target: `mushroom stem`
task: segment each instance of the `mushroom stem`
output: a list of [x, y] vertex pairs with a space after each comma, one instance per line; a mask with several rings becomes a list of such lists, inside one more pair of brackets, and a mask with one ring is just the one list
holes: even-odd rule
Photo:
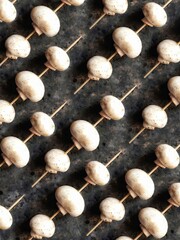
[[20, 98], [19, 94], [10, 104], [12, 105], [17, 102]]
[[102, 224], [103, 220], [100, 220], [90, 231], [85, 235], [88, 236], [94, 231], [99, 227], [97, 226], [100, 226]]
[[50, 117], [53, 118], [65, 105], [69, 102], [67, 101], [66, 101], [61, 105], [52, 113]]
[[81, 85], [80, 86], [74, 93], [75, 96], [88, 82], [92, 79], [89, 78]]
[[31, 32], [26, 38], [26, 40], [28, 40], [37, 32], [35, 30]]
[[131, 144], [145, 129], [144, 126], [133, 138], [129, 141], [129, 144]]
[[7, 57], [3, 59], [0, 63], [0, 67], [10, 58], [8, 57]]
[[143, 234], [143, 232], [141, 232], [141, 233], [137, 235], [138, 236], [133, 239], [134, 240], [138, 240]]
[[29, 140], [36, 134], [32, 133], [23, 141], [25, 143], [29, 141]]
[[96, 24], [99, 23], [106, 15], [106, 13], [103, 13], [93, 24], [89, 27], [89, 31], [90, 30], [96, 26], [94, 25], [98, 25]]
[[55, 13], [61, 9], [65, 4], [66, 3], [61, 3], [54, 11]]
[[76, 39], [65, 51], [66, 52], [67, 52], [73, 48], [81, 39], [83, 36], [82, 35]]
[[48, 173], [50, 172], [46, 171], [32, 184], [31, 188], [34, 188]]
[[149, 70], [147, 74], [146, 72], [146, 75], [143, 77], [145, 78], [151, 74], [161, 63], [158, 61], [154, 66], [154, 67]]
[[8, 211], [10, 211], [22, 200], [25, 196], [25, 194], [23, 195], [14, 202], [12, 206], [11, 204], [11, 207], [8, 208]]

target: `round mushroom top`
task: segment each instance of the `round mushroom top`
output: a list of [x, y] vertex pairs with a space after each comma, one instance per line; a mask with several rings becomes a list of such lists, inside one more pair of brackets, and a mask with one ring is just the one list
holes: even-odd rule
[[100, 140], [99, 134], [95, 127], [90, 123], [84, 120], [77, 120], [73, 122], [70, 127], [70, 131], [73, 137], [72, 138], [77, 148], [80, 149], [82, 146], [85, 150], [89, 151], [93, 151], [98, 147]]
[[75, 6], [79, 6], [83, 4], [85, 0], [62, 0], [62, 2], [66, 3], [66, 4]]
[[143, 8], [143, 13], [145, 17], [142, 21], [150, 26], [161, 27], [165, 25], [167, 21], [167, 15], [163, 7], [158, 4], [154, 2], [149, 2], [145, 4]]
[[99, 80], [100, 78], [105, 79], [109, 79], [112, 74], [112, 70], [113, 72], [112, 66], [109, 60], [104, 57], [100, 56], [95, 56], [91, 58], [90, 58], [87, 63], [88, 73], [88, 77], [91, 79], [95, 80]]
[[104, 10], [103, 8], [104, 13], [108, 14], [109, 15], [115, 15], [116, 13], [118, 14], [122, 14], [126, 12], [128, 7], [128, 1], [126, 0], [120, 0], [122, 1], [116, 0], [102, 0], [102, 1], [104, 5]]
[[15, 110], [12, 104], [11, 105], [8, 101], [2, 100], [0, 100], [0, 124], [5, 123], [10, 123], [14, 120], [15, 116]]
[[116, 28], [112, 36], [115, 43], [115, 45], [114, 45], [117, 51], [120, 56], [126, 55], [130, 58], [135, 58], [139, 56], [141, 52], [142, 48], [142, 44], [141, 40], [137, 34], [132, 30], [130, 28], [124, 27], [118, 27], [120, 28]]
[[160, 42], [157, 47], [158, 56], [158, 60], [159, 62], [164, 64], [168, 64], [172, 62], [173, 63], [178, 63], [180, 60], [180, 47], [177, 42], [176, 42], [172, 40], [167, 39]]
[[168, 223], [166, 219], [162, 213], [158, 210], [154, 208], [150, 207], [145, 207], [147, 208], [143, 208], [139, 213], [139, 220], [141, 224], [141, 227], [146, 236], [150, 235], [149, 234], [156, 238], [161, 238], [165, 236], [168, 230]]
[[49, 238], [53, 236], [55, 232], [55, 225], [53, 221], [47, 216], [42, 214], [36, 214], [30, 221], [31, 235], [33, 238], [42, 239], [44, 237]]
[[134, 240], [131, 238], [126, 236], [122, 236], [116, 239], [117, 240]]
[[17, 59], [18, 57], [25, 58], [30, 54], [31, 47], [30, 44], [26, 38], [20, 35], [14, 34], [7, 38], [5, 42], [6, 51], [6, 55], [8, 58]]
[[110, 197], [107, 197], [109, 198], [105, 198], [100, 204], [100, 206], [99, 208], [101, 212], [101, 216], [100, 216], [102, 220], [107, 222], [118, 221], [122, 220], [125, 214], [125, 210], [124, 206], [118, 199]]
[[171, 78], [170, 78], [167, 85], [168, 87], [168, 89], [170, 93], [169, 96], [170, 94], [171, 99], [175, 105], [179, 105], [180, 101], [180, 76], [175, 76]]
[[57, 189], [55, 193], [55, 196], [57, 201], [57, 205], [59, 208], [61, 212], [62, 210], [70, 214], [71, 216], [76, 217], [80, 216], [83, 212], [84, 211], [85, 203], [83, 198], [81, 194], [74, 188], [70, 186], [65, 185], [58, 188]]
[[47, 152], [44, 159], [45, 159], [46, 165], [46, 171], [51, 172], [49, 173], [65, 172], [69, 169], [70, 165], [70, 160], [68, 155], [63, 151], [59, 149], [51, 149], [51, 150]]
[[15, 7], [14, 7], [13, 3], [8, 0], [0, 0], [0, 22], [2, 21], [8, 23], [9, 23], [15, 20], [16, 16], [17, 16], [17, 12]]
[[169, 193], [171, 197], [172, 201], [171, 202], [177, 207], [179, 207], [180, 205], [180, 182], [176, 183], [171, 184], [170, 188], [169, 186]]
[[156, 105], [149, 105], [143, 110], [142, 114], [143, 120], [144, 118], [143, 125], [144, 127], [148, 129], [153, 130], [156, 128], [164, 128], [166, 126], [168, 119], [166, 112], [160, 107]]
[[14, 164], [16, 167], [21, 168], [27, 165], [29, 161], [30, 157], [30, 154], [28, 149], [25, 143], [18, 138], [11, 136], [9, 136], [2, 139], [0, 146], [4, 160], [8, 166], [9, 165]]
[[125, 176], [125, 180], [128, 186], [127, 187], [132, 197], [136, 197], [137, 196], [144, 200], [151, 198], [154, 193], [155, 188], [154, 183], [151, 177], [144, 171], [140, 169], [135, 168], [128, 171], [127, 172]]
[[60, 29], [60, 21], [55, 12], [49, 8], [45, 6], [37, 6], [33, 8], [31, 12], [31, 17], [33, 24], [33, 26], [38, 34], [44, 33], [46, 36], [51, 37], [55, 36], [59, 31]]
[[6, 230], [10, 228], [13, 222], [13, 219], [11, 213], [4, 207], [0, 205], [0, 230]]
[[27, 71], [21, 71], [16, 75], [15, 80], [17, 87], [18, 87], [17, 90], [22, 98], [23, 99], [29, 98], [32, 102], [37, 102], [41, 100], [44, 97], [45, 89], [44, 85], [40, 78], [35, 74], [33, 72]]

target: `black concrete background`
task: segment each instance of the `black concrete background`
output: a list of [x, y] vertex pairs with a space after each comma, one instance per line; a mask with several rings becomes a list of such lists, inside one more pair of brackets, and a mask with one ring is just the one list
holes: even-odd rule
[[[137, 59], [122, 58], [116, 57], [112, 63], [114, 71], [110, 79], [97, 82], [91, 81], [80, 93], [73, 97], [73, 92], [87, 77], [87, 71], [86, 64], [89, 58], [95, 55], [100, 55], [108, 57], [114, 52], [112, 33], [115, 28], [121, 26], [126, 26], [136, 30], [142, 25], [141, 20], [143, 16], [141, 8], [146, 1], [129, 1], [128, 11], [123, 15], [106, 17], [90, 32], [88, 28], [102, 13], [102, 2], [95, 0], [86, 0], [82, 7], [72, 7], [66, 6], [57, 13], [61, 21], [61, 29], [58, 35], [52, 38], [34, 36], [30, 41], [32, 48], [31, 54], [28, 58], [15, 61], [8, 61], [0, 70], [0, 98], [12, 101], [17, 95], [14, 79], [17, 72], [24, 70], [29, 70], [39, 74], [44, 68], [43, 64], [45, 60], [44, 51], [50, 46], [56, 45], [65, 49], [82, 33], [84, 38], [68, 53], [71, 59], [71, 67], [66, 71], [62, 73], [50, 71], [42, 78], [46, 88], [46, 92], [43, 101], [34, 104], [29, 101], [19, 102], [15, 105], [16, 117], [13, 123], [0, 126], [0, 139], [12, 135], [24, 139], [29, 135], [30, 117], [34, 111], [43, 111], [49, 114], [67, 99], [72, 100], [54, 119], [56, 126], [56, 131], [54, 135], [48, 138], [40, 137], [35, 137], [26, 143], [31, 153], [30, 163], [24, 168], [20, 169], [3, 167], [0, 172], [0, 204], [6, 207], [11, 206], [19, 196], [25, 193], [26, 197], [12, 211], [14, 221], [13, 225], [9, 230], [0, 232], [0, 240], [23, 240], [28, 239], [30, 230], [28, 221], [35, 215], [41, 212], [50, 216], [57, 210], [54, 194], [56, 188], [61, 185], [68, 184], [78, 189], [84, 184], [83, 178], [85, 174], [84, 167], [90, 160], [96, 160], [106, 163], [121, 148], [125, 153], [110, 165], [111, 181], [107, 186], [101, 187], [90, 186], [82, 192], [86, 205], [84, 213], [79, 218], [73, 218], [68, 215], [64, 217], [59, 216], [55, 218], [56, 231], [52, 239], [73, 240], [87, 239], [92, 240], [113, 240], [121, 235], [127, 235], [133, 238], [140, 232], [138, 217], [139, 210], [143, 207], [152, 206], [162, 210], [168, 205], [167, 201], [169, 197], [167, 189], [171, 183], [179, 181], [180, 177], [179, 167], [173, 170], [158, 170], [152, 177], [156, 186], [155, 195], [147, 201], [129, 199], [125, 202], [126, 216], [121, 222], [105, 223], [89, 237], [85, 238], [87, 231], [99, 221], [99, 212], [98, 208], [100, 201], [109, 196], [120, 198], [127, 193], [124, 178], [126, 171], [131, 168], [138, 167], [148, 172], [154, 167], [153, 159], [155, 161], [154, 148], [161, 143], [167, 143], [173, 146], [179, 145], [180, 135], [179, 125], [180, 117], [179, 107], [171, 106], [167, 111], [169, 119], [167, 125], [164, 129], [152, 131], [145, 131], [131, 146], [127, 142], [139, 131], [142, 125], [141, 111], [149, 104], [155, 104], [163, 106], [169, 101], [167, 86], [167, 82], [170, 77], [180, 74], [178, 64], [162, 65], [152, 74], [147, 79], [143, 79], [143, 75], [156, 63], [157, 54], [156, 47], [160, 41], [168, 38], [179, 41], [179, 20], [180, 4], [179, 0], [175, 0], [167, 7], [168, 21], [163, 28], [154, 28], [146, 27], [139, 35], [143, 44], [142, 54]], [[46, 152], [53, 148], [59, 148], [65, 150], [72, 144], [69, 129], [70, 124], [77, 119], [84, 119], [94, 123], [99, 117], [99, 102], [102, 96], [109, 94], [119, 97], [124, 95], [134, 84], [138, 84], [138, 88], [125, 100], [126, 114], [121, 121], [103, 121], [97, 128], [101, 137], [101, 141], [97, 150], [93, 152], [79, 151], [74, 150], [70, 153], [71, 167], [67, 173], [60, 173], [56, 175], [49, 175], [32, 191], [29, 186], [44, 172], [44, 162], [43, 157]], [[10, 24], [0, 23], [0, 59], [3, 59], [5, 52], [4, 43], [7, 37], [14, 33], [26, 36], [32, 31], [31, 21], [29, 16], [31, 9], [35, 6], [43, 4], [52, 8], [56, 8], [60, 1], [36, 0], [18, 0], [16, 4], [18, 15], [17, 20]], [[164, 240], [180, 240], [180, 210], [173, 207], [166, 215], [169, 225], [169, 230]], [[155, 1], [163, 5], [165, 1]]]

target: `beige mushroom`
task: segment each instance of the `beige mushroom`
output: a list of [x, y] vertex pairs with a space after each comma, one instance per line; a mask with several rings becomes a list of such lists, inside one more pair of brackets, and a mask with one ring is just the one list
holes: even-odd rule
[[125, 214], [125, 210], [124, 206], [118, 199], [110, 197], [107, 198], [106, 198], [100, 203], [100, 207], [99, 208], [101, 212], [101, 216], [100, 217], [103, 221], [108, 222], [112, 222], [113, 220], [115, 221], [119, 221], [123, 219]]
[[33, 72], [27, 71], [21, 71], [16, 75], [15, 80], [17, 86], [17, 90], [20, 96], [23, 100], [29, 99], [33, 102], [37, 102], [41, 100], [44, 97], [45, 89], [44, 85], [40, 78], [35, 74]]
[[63, 2], [67, 4], [68, 5], [79, 6], [83, 4], [85, 0], [60, 0]]
[[37, 214], [30, 220], [31, 236], [34, 238], [38, 239], [42, 239], [43, 237], [48, 238], [52, 237], [54, 235], [55, 231], [55, 225], [53, 221], [47, 216], [42, 214]]
[[143, 13], [145, 17], [142, 20], [143, 22], [149, 26], [153, 27], [153, 26], [157, 27], [161, 27], [165, 25], [167, 21], [167, 15], [163, 7], [162, 7], [158, 4], [154, 2], [149, 2], [145, 4], [143, 8]]
[[70, 131], [72, 135], [72, 139], [75, 145], [78, 149], [81, 149], [82, 147], [87, 151], [93, 151], [98, 147], [100, 140], [99, 134], [95, 127], [90, 123], [86, 121], [82, 120], [77, 120], [73, 122], [70, 127]]
[[173, 63], [178, 63], [180, 60], [180, 47], [177, 42], [176, 42], [172, 40], [167, 39], [160, 42], [157, 47], [158, 56], [158, 60], [159, 62], [164, 64], [168, 64], [172, 62]]
[[140, 169], [135, 168], [128, 171], [127, 172], [125, 176], [125, 180], [127, 184], [127, 188], [131, 196], [134, 198], [138, 196], [140, 198], [144, 200], [147, 200], [153, 196], [155, 188], [154, 183], [151, 177], [144, 171]]
[[164, 128], [166, 126], [168, 119], [166, 112], [160, 107], [156, 105], [149, 105], [143, 110], [142, 114], [143, 120], [144, 118], [143, 124], [144, 128], [148, 129], [153, 130], [156, 128]]
[[141, 224], [140, 225], [141, 228], [146, 237], [148, 237], [151, 235], [155, 238], [163, 238], [166, 234], [168, 230], [168, 223], [164, 215], [158, 210], [154, 208], [150, 207], [145, 207], [147, 208], [143, 208], [139, 213], [139, 220]]
[[21, 168], [27, 165], [29, 161], [30, 157], [30, 154], [28, 149], [24, 142], [22, 141], [18, 138], [11, 136], [9, 136], [2, 139], [0, 146], [2, 152], [2, 156], [7, 165], [9, 166], [13, 164], [17, 167], [20, 168]]
[[180, 101], [180, 76], [175, 76], [171, 78], [170, 78], [168, 82], [168, 89], [170, 93], [169, 94], [171, 98], [171, 99], [176, 106], [179, 105]]
[[47, 59], [47, 62], [45, 64], [46, 66], [55, 71], [56, 70], [60, 71], [64, 71], [68, 68], [70, 64], [70, 60], [68, 54], [62, 48], [55, 46], [51, 46], [53, 47], [50, 47], [46, 50], [45, 55]]
[[45, 157], [46, 167], [45, 166], [46, 170], [47, 171], [51, 173], [64, 172], [65, 172], [69, 169], [70, 165], [70, 160], [67, 154], [63, 151], [59, 149], [52, 149], [46, 153]]
[[116, 50], [121, 57], [124, 55], [126, 55], [130, 58], [135, 58], [139, 56], [141, 52], [142, 48], [142, 44], [141, 40], [137, 34], [132, 30], [130, 28], [124, 27], [120, 27], [115, 29], [112, 36], [115, 43], [114, 46], [116, 49]]
[[115, 15], [116, 13], [118, 14], [122, 14], [126, 12], [128, 7], [128, 1], [126, 0], [120, 0], [122, 1], [116, 0], [102, 0], [103, 4], [104, 4], [104, 8], [103, 9], [104, 13], [108, 14], [109, 15]]
[[171, 198], [168, 200], [171, 204], [177, 207], [180, 207], [180, 184], [179, 182], [177, 183], [170, 184], [172, 185], [169, 187], [169, 193]]
[[6, 230], [10, 228], [13, 222], [13, 219], [11, 214], [8, 209], [7, 209], [4, 207], [0, 205], [0, 230]]
[[99, 80], [100, 78], [103, 79], [108, 79], [112, 75], [112, 71], [113, 71], [111, 63], [105, 57], [99, 56], [95, 56], [91, 58], [90, 58], [88, 62], [87, 63], [88, 73], [88, 77], [93, 80]]
[[62, 214], [64, 215], [68, 212], [71, 216], [76, 217], [80, 216], [83, 212], [85, 207], [85, 203], [83, 198], [81, 194], [74, 188], [70, 186], [65, 185], [58, 188], [57, 189], [55, 193], [55, 196], [57, 201], [57, 205]]
[[9, 102], [4, 100], [0, 100], [0, 124], [5, 123], [10, 123], [14, 120], [15, 116], [15, 110], [13, 106]]
[[131, 238], [126, 236], [122, 236], [116, 239], [117, 240], [134, 240]]
[[54, 133], [55, 129], [55, 125], [51, 117], [45, 113], [41, 112], [35, 112], [31, 117], [30, 119], [32, 126], [30, 129], [31, 132], [38, 136], [43, 136], [47, 137], [52, 135]]
[[155, 159], [155, 163], [159, 166], [163, 168], [167, 168], [172, 169], [176, 168], [179, 164], [180, 162], [180, 158], [178, 153], [175, 148], [167, 144], [159, 144], [155, 150], [155, 152], [157, 159], [156, 161]]
[[41, 35], [43, 32], [46, 36], [51, 37], [56, 36], [60, 29], [60, 21], [58, 17], [54, 11], [49, 8], [45, 6], [37, 6], [33, 8], [31, 12], [31, 18], [33, 23], [32, 24], [34, 28], [38, 35]]
[[7, 0], [0, 0], [0, 22], [4, 22], [9, 23], [15, 20], [16, 16], [17, 16], [17, 12], [16, 9], [11, 1]]
[[26, 38], [20, 35], [14, 34], [7, 38], [5, 42], [6, 52], [6, 56], [9, 58], [13, 59], [17, 59], [18, 57], [23, 58], [25, 58], [30, 54], [31, 48], [30, 44]]

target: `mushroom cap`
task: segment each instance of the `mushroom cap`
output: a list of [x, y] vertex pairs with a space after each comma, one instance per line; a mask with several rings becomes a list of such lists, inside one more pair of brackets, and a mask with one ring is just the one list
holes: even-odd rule
[[30, 220], [31, 236], [38, 239], [42, 239], [42, 237], [44, 237], [49, 238], [53, 236], [55, 232], [55, 225], [53, 221], [47, 216], [42, 214], [37, 214]]
[[107, 184], [109, 182], [110, 178], [110, 174], [106, 166], [101, 163], [97, 161], [92, 161], [90, 162], [86, 165], [85, 170], [88, 176], [92, 181], [93, 182], [98, 185], [102, 186]]
[[15, 110], [12, 104], [11, 105], [8, 101], [2, 100], [0, 100], [0, 123], [10, 123], [14, 120], [15, 116]]
[[32, 125], [35, 130], [39, 135], [47, 137], [50, 136], [54, 133], [55, 129], [55, 125], [51, 117], [45, 113], [43, 112], [37, 112], [33, 113], [30, 119]]
[[88, 76], [92, 79], [95, 80], [99, 80], [99, 78], [106, 79], [110, 78], [111, 74], [112, 76], [112, 71], [113, 71], [111, 63], [105, 57], [99, 56], [95, 56], [91, 58], [90, 58], [87, 63], [88, 72]]
[[62, 2], [66, 2], [64, 3], [75, 6], [79, 6], [83, 4], [85, 0], [62, 0]]
[[69, 168], [70, 166], [70, 160], [68, 155], [63, 151], [59, 149], [51, 149], [51, 150], [47, 152], [44, 159], [45, 159], [46, 165], [46, 170], [52, 173], [62, 172], [66, 172]]
[[128, 1], [126, 0], [120, 0], [122, 1], [116, 0], [102, 0], [103, 4], [104, 4], [104, 8], [103, 10], [106, 14], [113, 15], [117, 13], [118, 14], [122, 14], [126, 12], [128, 7]]
[[170, 188], [169, 186], [169, 193], [174, 203], [178, 206], [180, 206], [180, 182], [176, 183], [171, 184]]
[[142, 48], [142, 44], [141, 40], [137, 34], [132, 30], [130, 28], [124, 27], [120, 27], [115, 29], [112, 36], [115, 43], [115, 47], [120, 56], [122, 56], [125, 54], [130, 58], [135, 58], [139, 56], [141, 52]]
[[57, 202], [58, 208], [63, 207], [63, 209], [71, 215], [71, 216], [76, 217], [80, 216], [83, 212], [84, 211], [85, 203], [83, 198], [81, 194], [74, 188], [70, 186], [65, 185], [58, 188], [57, 189], [55, 193], [55, 195]]
[[150, 233], [153, 237], [157, 238], [161, 238], [165, 236], [168, 230], [168, 223], [166, 219], [162, 213], [158, 210], [154, 208], [150, 207], [145, 207], [147, 208], [143, 208], [139, 213], [139, 220], [141, 224], [142, 227]]
[[93, 151], [98, 147], [100, 140], [99, 134], [95, 127], [90, 123], [84, 120], [77, 120], [73, 122], [70, 127], [70, 131], [73, 137], [73, 139], [79, 143], [85, 150], [89, 151]]
[[144, 118], [143, 126], [148, 129], [160, 128], [164, 128], [166, 126], [168, 119], [166, 112], [160, 107], [156, 105], [149, 105], [143, 110], [142, 114], [143, 120]]
[[130, 193], [131, 195], [131, 190], [139, 197], [144, 200], [151, 198], [154, 193], [155, 188], [154, 183], [151, 177], [144, 171], [140, 169], [135, 168], [128, 171], [127, 172], [125, 176], [125, 180], [128, 186], [128, 191], [130, 187]]
[[4, 207], [0, 205], [0, 230], [6, 230], [10, 228], [13, 222], [13, 219], [11, 214], [8, 209], [7, 209]]
[[25, 143], [18, 138], [17, 138], [13, 136], [10, 136], [3, 138], [0, 145], [1, 150], [3, 154], [4, 159], [5, 161], [7, 160], [11, 162], [10, 163], [6, 162], [8, 165], [10, 165], [12, 162], [16, 167], [21, 168], [27, 165], [29, 161], [30, 157], [29, 149], [27, 147]]
[[167, 144], [159, 144], [155, 150], [155, 153], [158, 160], [163, 166], [167, 168], [172, 169], [176, 168], [179, 164], [180, 162], [180, 158], [178, 153], [175, 148]]
[[168, 87], [169, 93], [170, 91], [170, 96], [172, 100], [175, 104], [176, 105], [178, 105], [180, 102], [180, 76], [175, 76], [171, 78], [170, 78], [167, 85]]
[[44, 85], [40, 78], [35, 74], [33, 72], [27, 71], [22, 71], [18, 73], [15, 78], [15, 81], [18, 88], [23, 94], [24, 95], [33, 102], [37, 102], [41, 100], [44, 97], [45, 89]]
[[9, 23], [13, 21], [14, 21], [17, 15], [17, 13], [16, 9], [13, 4], [13, 3], [8, 0], [0, 0], [0, 21], [7, 22], [5, 23]]
[[125, 210], [124, 206], [118, 199], [110, 197], [107, 198], [106, 198], [100, 203], [100, 207], [99, 208], [101, 212], [101, 219], [104, 221], [111, 222], [112, 220], [117, 221], [118, 221], [122, 220], [125, 214]]
[[116, 239], [117, 240], [134, 240], [131, 238], [126, 236], [122, 236]]
[[35, 27], [36, 27], [43, 33], [47, 36], [49, 37], [53, 37], [54, 36], [59, 32], [60, 28], [60, 21], [58, 17], [54, 11], [49, 8], [45, 6], [37, 6], [33, 8], [31, 12], [31, 18]]

